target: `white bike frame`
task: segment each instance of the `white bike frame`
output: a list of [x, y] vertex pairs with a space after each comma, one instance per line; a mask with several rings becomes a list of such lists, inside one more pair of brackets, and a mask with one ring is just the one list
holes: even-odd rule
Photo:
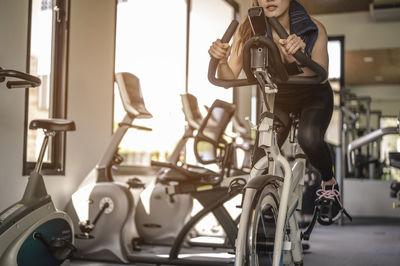
[[[290, 251], [294, 262], [301, 262], [303, 258], [303, 252], [301, 242], [301, 233], [294, 215], [293, 214], [296, 209], [301, 206], [303, 180], [305, 172], [305, 160], [304, 156], [294, 156], [298, 157], [291, 166], [289, 162], [280, 152], [277, 142], [277, 135], [273, 128], [273, 119], [265, 116], [258, 127], [259, 135], [259, 140], [258, 147], [263, 148], [266, 155], [257, 162], [253, 167], [251, 171], [249, 180], [257, 176], [262, 175], [264, 170], [268, 169], [268, 175], [283, 175], [284, 181], [279, 183], [278, 193], [280, 197], [279, 202], [279, 206], [274, 243], [273, 258], [273, 262], [272, 266], [280, 266], [283, 259], [282, 251]], [[243, 200], [242, 211], [236, 243], [235, 261], [237, 266], [245, 266], [246, 257], [248, 257], [246, 245], [247, 246], [250, 211], [257, 189], [251, 188], [246, 188]], [[275, 92], [267, 89], [266, 92], [267, 104], [269, 108], [268, 112], [273, 113], [273, 108], [275, 96]], [[303, 153], [297, 142], [291, 143], [291, 151], [293, 155]], [[285, 239], [286, 228], [290, 228], [289, 239]], [[267, 111], [267, 107], [265, 103], [263, 105], [263, 112]]]

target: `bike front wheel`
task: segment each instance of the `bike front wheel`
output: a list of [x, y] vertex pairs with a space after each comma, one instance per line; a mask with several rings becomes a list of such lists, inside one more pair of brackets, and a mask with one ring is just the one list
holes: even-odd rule
[[279, 198], [276, 186], [272, 184], [268, 184], [254, 201], [250, 217], [248, 241], [249, 266], [265, 266], [263, 265], [271, 266], [273, 261], [273, 250], [276, 228], [276, 223], [278, 215], [279, 203]]

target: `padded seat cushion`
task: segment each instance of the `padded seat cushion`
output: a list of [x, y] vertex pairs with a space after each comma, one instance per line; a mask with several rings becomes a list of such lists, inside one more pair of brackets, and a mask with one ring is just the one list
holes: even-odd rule
[[166, 184], [172, 181], [181, 183], [190, 182], [196, 182], [200, 180], [200, 179], [204, 179], [207, 180], [212, 178], [210, 177], [217, 177], [219, 173], [217, 173], [205, 168], [195, 167], [190, 167], [187, 169], [182, 169], [185, 171], [179, 171], [175, 169], [164, 168], [163, 172], [160, 173], [157, 177], [157, 181], [161, 183]]
[[74, 121], [70, 120], [61, 119], [57, 119], [53, 118], [54, 119], [36, 119], [31, 121], [29, 125], [29, 129], [33, 129], [33, 130], [41, 128], [41, 129], [45, 129], [51, 131], [73, 131], [76, 129]]

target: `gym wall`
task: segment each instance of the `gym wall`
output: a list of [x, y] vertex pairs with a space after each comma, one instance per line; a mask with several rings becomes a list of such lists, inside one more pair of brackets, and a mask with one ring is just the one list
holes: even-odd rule
[[[48, 192], [58, 208], [63, 209], [71, 194], [97, 161], [103, 149], [111, 136], [114, 59], [115, 0], [71, 0], [68, 79], [68, 95], [67, 116], [76, 122], [77, 131], [67, 133], [66, 148], [66, 176], [44, 176]], [[0, 94], [0, 145], [1, 149], [0, 158], [0, 210], [4, 209], [21, 198], [28, 178], [22, 176], [23, 134], [24, 127], [25, 90], [9, 90], [1, 83]], [[13, 68], [24, 71], [26, 66], [28, 15], [28, 1], [0, 0], [0, 63], [2, 67]]]
[[[0, 210], [3, 210], [21, 197], [26, 184], [26, 178], [22, 178], [23, 150], [24, 121], [25, 103], [25, 89], [20, 89], [10, 90], [6, 88], [5, 84], [1, 82], [0, 87], [0, 189]], [[4, 68], [11, 68], [23, 71], [26, 71], [27, 45], [28, 7], [28, 1], [0, 0], [0, 66]]]
[[[374, 22], [371, 18], [369, 12], [355, 12], [349, 13], [324, 15], [314, 16], [324, 24], [329, 36], [340, 35], [345, 35], [345, 50], [381, 49], [386, 48], [396, 48], [400, 47], [400, 38], [397, 33], [400, 26], [400, 21], [382, 22]], [[390, 181], [345, 179], [344, 186], [344, 205], [349, 213], [354, 216], [363, 217], [398, 217], [398, 213], [392, 209], [392, 204], [393, 200], [389, 195]], [[347, 87], [359, 96], [368, 96], [372, 97], [371, 110], [381, 110], [383, 115], [398, 115], [400, 111], [400, 85], [372, 85], [370, 86], [351, 86]]]
[[[372, 49], [397, 48], [400, 47], [400, 38], [398, 32], [400, 25], [400, 21], [376, 22], [373, 21], [369, 12], [355, 12], [349, 13], [322, 15], [314, 16], [325, 26], [329, 36], [341, 35], [345, 35], [345, 51], [355, 50]], [[360, 96], [372, 96], [372, 101], [371, 108], [375, 110], [382, 110], [382, 115], [397, 115], [400, 110], [398, 103], [400, 100], [400, 85], [381, 85], [379, 86], [355, 86], [347, 87]]]

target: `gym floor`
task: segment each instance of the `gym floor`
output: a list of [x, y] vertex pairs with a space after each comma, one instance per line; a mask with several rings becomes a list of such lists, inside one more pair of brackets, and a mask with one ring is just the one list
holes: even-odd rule
[[[373, 266], [396, 266], [400, 265], [400, 219], [356, 219], [351, 223], [347, 222], [344, 226], [333, 225], [328, 227], [317, 226], [314, 230], [309, 243], [311, 247], [305, 254], [304, 261], [304, 265], [309, 266]], [[71, 266], [113, 266], [122, 264], [97, 263], [78, 261], [74, 261], [69, 264]], [[141, 266], [149, 266], [149, 264], [131, 264]]]

